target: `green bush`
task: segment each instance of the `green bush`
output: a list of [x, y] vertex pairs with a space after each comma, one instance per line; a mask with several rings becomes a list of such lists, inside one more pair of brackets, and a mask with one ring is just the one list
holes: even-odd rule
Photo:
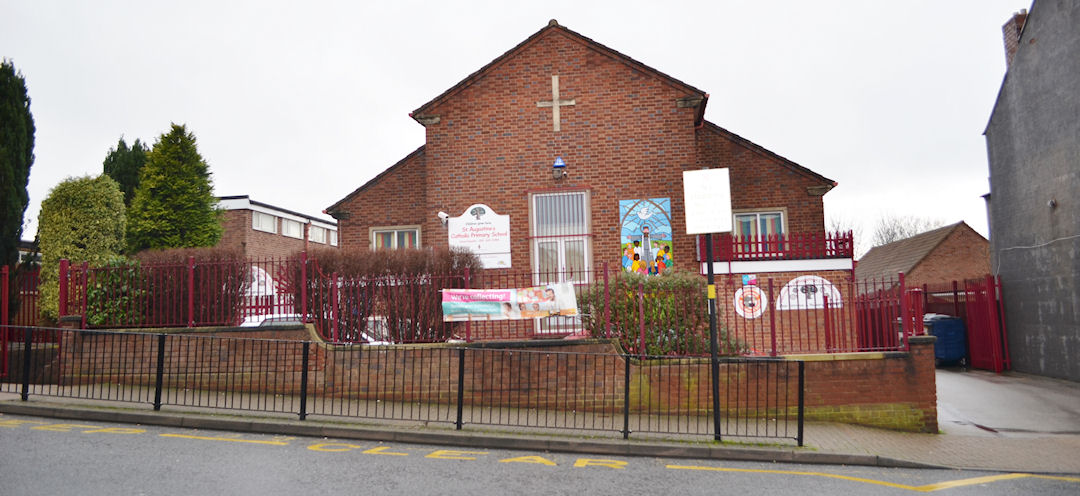
[[87, 323], [94, 327], [137, 326], [143, 323], [145, 306], [147, 293], [138, 261], [129, 260], [124, 258], [116, 258], [92, 271], [92, 278], [88, 278], [87, 299]]
[[[648, 276], [632, 273], [620, 273], [605, 284], [600, 280], [579, 294], [578, 303], [584, 328], [592, 337], [601, 338], [608, 337], [607, 322], [611, 321], [611, 337], [616, 338], [628, 353], [656, 356], [667, 355], [704, 355], [710, 353], [710, 340], [706, 281], [700, 275], [683, 271], [670, 271], [658, 276]], [[721, 355], [739, 354], [746, 347], [727, 336], [726, 328], [718, 328]], [[642, 322], [644, 322], [644, 351], [642, 347]]]
[[122, 193], [115, 181], [104, 175], [96, 177], [69, 178], [56, 185], [42, 203], [39, 219], [38, 236], [42, 259], [39, 299], [42, 316], [49, 320], [55, 320], [58, 316], [58, 268], [60, 259], [69, 259], [73, 265], [86, 261], [92, 266], [101, 266], [116, 258], [123, 248], [126, 219]]

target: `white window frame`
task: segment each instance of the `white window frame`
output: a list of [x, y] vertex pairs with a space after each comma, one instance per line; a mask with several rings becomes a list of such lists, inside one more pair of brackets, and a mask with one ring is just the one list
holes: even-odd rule
[[308, 229], [308, 241], [324, 244], [328, 243], [327, 242], [327, 229], [319, 226], [310, 225]]
[[[282, 218], [281, 223], [281, 234], [288, 237], [299, 239], [303, 239], [303, 223], [295, 220]], [[291, 227], [295, 227], [296, 231], [294, 234], [290, 228]]]
[[329, 244], [332, 246], [338, 246], [338, 231], [333, 229], [328, 229], [329, 233]]
[[[592, 277], [592, 250], [591, 195], [588, 190], [548, 193], [532, 193], [529, 198], [529, 217], [531, 262], [534, 284], [538, 285], [568, 282], [574, 284], [576, 291], [585, 288]], [[583, 199], [581, 206], [584, 217], [584, 233], [559, 234], [552, 236], [538, 236], [538, 211], [537, 200], [544, 197], [559, 196], [579, 196]], [[536, 320], [536, 331], [541, 334], [558, 334], [579, 332], [583, 328], [580, 316], [572, 317], [550, 317]], [[557, 255], [557, 272], [555, 278], [548, 278], [547, 274], [541, 273], [540, 260], [540, 244], [555, 243]], [[567, 244], [575, 242], [582, 242], [582, 269], [580, 274], [576, 273], [572, 279], [567, 278]]]
[[272, 233], [277, 233], [277, 217], [270, 214], [252, 210], [252, 229], [258, 231]]
[[415, 249], [423, 246], [422, 241], [422, 233], [421, 226], [417, 225], [405, 225], [403, 226], [382, 226], [369, 228], [369, 241], [371, 250], [376, 250], [376, 234], [381, 233], [392, 232], [391, 243], [390, 249], [401, 249], [398, 245], [398, 233], [406, 231], [415, 231], [416, 243]]
[[[765, 209], [758, 209], [734, 211], [732, 216], [733, 224], [733, 235], [742, 237], [747, 235], [756, 237], [760, 236], [760, 224], [762, 215], [777, 214], [780, 216], [780, 232], [778, 234], [782, 236], [788, 233], [788, 217], [786, 208], [769, 208]], [[739, 217], [754, 215], [753, 229], [753, 233], [741, 233], [738, 231], [739, 225]]]

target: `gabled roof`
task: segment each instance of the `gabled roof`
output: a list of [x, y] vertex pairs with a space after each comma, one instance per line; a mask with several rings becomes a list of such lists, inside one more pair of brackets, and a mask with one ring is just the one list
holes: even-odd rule
[[323, 213], [333, 216], [341, 205], [347, 202], [366, 189], [375, 184], [383, 178], [410, 161], [414, 158], [424, 154], [425, 148], [425, 144], [418, 148], [403, 158], [393, 165], [383, 171], [334, 204], [326, 208]]
[[932, 230], [904, 239], [873, 248], [858, 261], [855, 270], [855, 278], [859, 280], [871, 279], [886, 280], [893, 280], [899, 272], [909, 273], [920, 263], [938, 246], [953, 233], [959, 229], [965, 228], [974, 231], [962, 221], [957, 223]]
[[838, 183], [792, 161], [769, 150], [720, 126], [706, 120], [703, 127], [708, 130], [716, 133], [730, 140], [755, 152], [776, 160], [783, 165], [796, 172], [819, 182], [831, 189], [837, 185]]
[[560, 33], [571, 39], [582, 43], [594, 50], [631, 67], [638, 71], [654, 76], [664, 81], [668, 84], [690, 94], [694, 94], [702, 98], [695, 124], [699, 124], [703, 119], [704, 112], [708, 97], [707, 93], [625, 55], [563, 26], [559, 25], [556, 20], [551, 19], [546, 26], [503, 54], [496, 58], [449, 89], [410, 113], [413, 118], [419, 121], [431, 108], [455, 95], [484, 77], [490, 72], [538, 40], [554, 32]]

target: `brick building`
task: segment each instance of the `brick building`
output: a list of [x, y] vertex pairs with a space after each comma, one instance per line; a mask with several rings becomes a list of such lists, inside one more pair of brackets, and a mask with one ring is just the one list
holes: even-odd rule
[[959, 222], [873, 248], [860, 259], [855, 269], [855, 277], [859, 280], [893, 281], [901, 271], [905, 274], [905, 283], [912, 287], [926, 285], [932, 286], [973, 279], [981, 278], [990, 273], [988, 240], [963, 222]]
[[[682, 171], [728, 167], [735, 238], [719, 236], [715, 268], [721, 273], [775, 273], [781, 285], [802, 274], [850, 280], [850, 234], [838, 252], [833, 238], [826, 242], [822, 197], [837, 183], [704, 119], [709, 94], [553, 22], [409, 114], [425, 129], [425, 144], [325, 210], [339, 222], [342, 249], [468, 246], [469, 222], [495, 219], [480, 236], [502, 237], [502, 244], [476, 241], [486, 267], [557, 275], [537, 276], [536, 284], [564, 280], [588, 282], [594, 270], [631, 266], [628, 251], [652, 261], [659, 255], [666, 269], [704, 270], [698, 238], [685, 234]], [[799, 246], [815, 246], [796, 257], [787, 256], [794, 239], [807, 240]]]
[[284, 258], [313, 246], [337, 247], [338, 243], [337, 222], [318, 218], [253, 200], [245, 195], [219, 197], [219, 207], [223, 209], [223, 234], [218, 246], [240, 249], [248, 258]]

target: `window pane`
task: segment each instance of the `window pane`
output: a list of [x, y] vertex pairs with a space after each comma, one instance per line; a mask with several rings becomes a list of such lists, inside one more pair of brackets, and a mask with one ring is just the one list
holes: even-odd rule
[[252, 223], [253, 229], [272, 233], [276, 232], [276, 219], [274, 216], [259, 212], [253, 212]]
[[755, 233], [754, 227], [756, 219], [756, 214], [740, 214], [735, 216], [735, 235], [741, 237], [753, 236]]
[[762, 213], [760, 216], [760, 227], [759, 232], [765, 235], [777, 235], [782, 234], [782, 228], [781, 213]]
[[571, 193], [567, 194], [560, 194], [538, 195], [534, 197], [536, 218], [535, 235], [540, 236], [573, 235], [587, 234], [584, 193]]
[[558, 263], [558, 241], [545, 241], [537, 243], [537, 269], [539, 273], [540, 283], [556, 282], [558, 278], [557, 272], [559, 268]]
[[286, 236], [297, 238], [302, 238], [302, 230], [301, 223], [293, 220], [283, 219], [282, 222], [282, 234]]
[[335, 246], [339, 245], [338, 244], [338, 231], [330, 231], [330, 245]]
[[315, 242], [322, 243], [326, 243], [326, 231], [324, 228], [313, 226], [309, 227], [309, 240]]
[[416, 240], [417, 236], [416, 230], [403, 230], [397, 232], [397, 241], [396, 248], [400, 249], [409, 248], [417, 248]]
[[585, 240], [566, 240], [564, 250], [566, 280], [575, 281], [580, 281], [585, 280]]
[[377, 249], [386, 248], [391, 248], [393, 241], [393, 231], [377, 231], [374, 236], [375, 246], [373, 246]]

